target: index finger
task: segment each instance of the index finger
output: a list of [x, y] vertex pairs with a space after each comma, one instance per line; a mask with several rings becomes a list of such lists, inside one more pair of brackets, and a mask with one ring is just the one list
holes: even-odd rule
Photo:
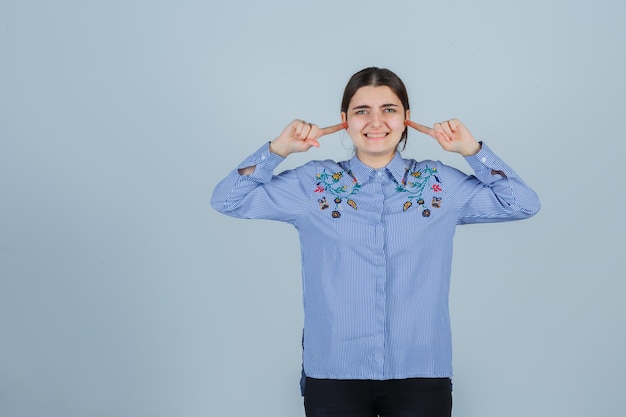
[[417, 123], [407, 119], [405, 122], [405, 125], [409, 126], [422, 133], [432, 136], [434, 135], [434, 129], [428, 127]]
[[344, 123], [341, 123], [336, 125], [330, 126], [320, 129], [321, 136], [322, 136], [334, 133], [346, 128], [348, 124]]

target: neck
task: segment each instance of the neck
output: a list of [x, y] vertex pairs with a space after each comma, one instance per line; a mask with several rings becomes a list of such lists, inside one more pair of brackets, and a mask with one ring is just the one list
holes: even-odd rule
[[364, 155], [357, 151], [356, 155], [359, 160], [364, 164], [374, 169], [379, 169], [384, 167], [392, 160], [395, 155], [395, 150], [392, 154], [386, 155]]

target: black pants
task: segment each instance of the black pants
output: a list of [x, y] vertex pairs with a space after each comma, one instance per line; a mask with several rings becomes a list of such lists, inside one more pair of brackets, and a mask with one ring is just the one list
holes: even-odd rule
[[307, 417], [450, 417], [452, 406], [452, 387], [450, 378], [415, 378], [379, 381], [375, 380], [341, 380], [315, 379], [307, 377], [304, 393], [304, 404]]

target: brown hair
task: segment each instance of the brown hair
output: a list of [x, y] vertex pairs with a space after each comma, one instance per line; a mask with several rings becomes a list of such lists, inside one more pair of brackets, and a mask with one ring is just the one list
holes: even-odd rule
[[[387, 86], [394, 92], [403, 105], [405, 113], [410, 109], [408, 95], [406, 88], [402, 80], [394, 73], [388, 69], [373, 67], [368, 67], [354, 74], [348, 82], [345, 88], [341, 105], [341, 111], [347, 114], [349, 105], [352, 98], [359, 88], [366, 86], [376, 87], [381, 86]], [[405, 149], [408, 132], [408, 128], [404, 128], [399, 145], [402, 143], [402, 149]]]

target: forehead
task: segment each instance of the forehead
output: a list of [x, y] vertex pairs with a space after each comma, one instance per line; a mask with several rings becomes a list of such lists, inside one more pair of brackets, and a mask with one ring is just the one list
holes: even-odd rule
[[359, 88], [352, 97], [349, 107], [364, 105], [374, 106], [386, 104], [396, 104], [402, 106], [401, 101], [389, 86], [365, 86]]

